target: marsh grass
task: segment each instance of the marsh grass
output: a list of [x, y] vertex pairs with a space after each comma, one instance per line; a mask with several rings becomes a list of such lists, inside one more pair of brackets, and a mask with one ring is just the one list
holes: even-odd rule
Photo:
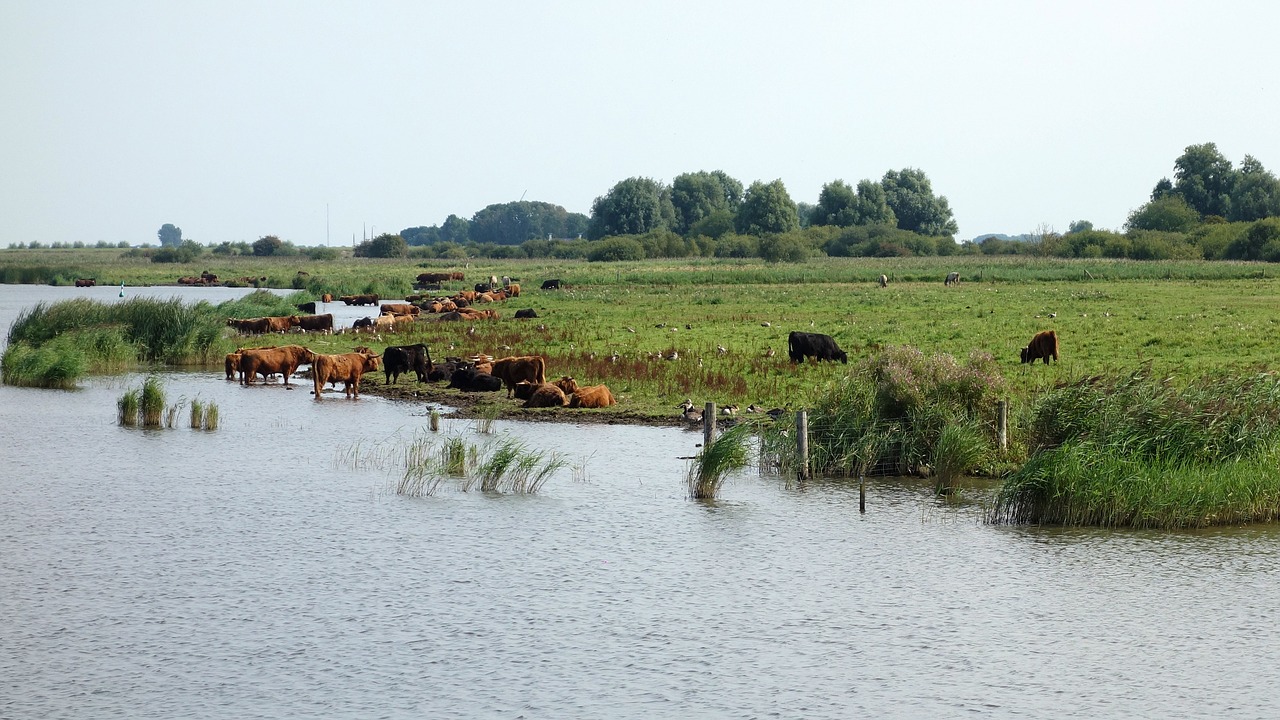
[[133, 427], [138, 425], [140, 416], [140, 403], [141, 389], [131, 389], [122, 394], [117, 402], [118, 416], [118, 423], [122, 426]]
[[434, 496], [447, 481], [453, 480], [462, 493], [477, 489], [485, 493], [534, 494], [540, 491], [548, 480], [569, 464], [560, 454], [530, 449], [524, 443], [509, 437], [480, 446], [469, 443], [461, 436], [444, 438], [419, 432], [407, 441], [395, 440], [368, 445], [358, 441], [335, 454], [335, 464], [358, 469], [375, 469], [398, 474], [391, 487], [396, 494], [408, 497]]
[[1030, 457], [1003, 482], [988, 517], [991, 522], [1174, 528], [1275, 519], [1280, 510], [1280, 379], [1268, 372], [1241, 377], [1192, 378], [1182, 381], [1152, 373], [1149, 367], [1124, 376], [1088, 377], [1048, 392], [1036, 405], [1029, 434]]
[[220, 425], [220, 411], [219, 407], [216, 403], [210, 402], [204, 406], [203, 429], [206, 431], [216, 431]]
[[971, 472], [980, 465], [991, 448], [990, 444], [981, 429], [970, 423], [952, 423], [944, 426], [932, 448], [933, 457], [932, 470], [935, 481], [935, 489], [938, 494], [950, 494], [957, 489], [956, 481], [962, 476]]
[[747, 423], [739, 423], [723, 432], [700, 451], [691, 463], [686, 479], [689, 496], [694, 499], [716, 499], [728, 475], [747, 466], [750, 462], [750, 446], [754, 433], [754, 425]]
[[201, 429], [204, 425], [206, 415], [204, 403], [198, 398], [193, 398], [190, 404], [189, 426], [193, 429]]
[[157, 376], [151, 375], [145, 379], [140, 392], [139, 409], [142, 426], [148, 428], [162, 428], [166, 410], [165, 403], [166, 399], [163, 384]]

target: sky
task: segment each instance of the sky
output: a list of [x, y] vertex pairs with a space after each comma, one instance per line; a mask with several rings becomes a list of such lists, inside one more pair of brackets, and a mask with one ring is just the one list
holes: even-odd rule
[[19, 242], [156, 242], [160, 225], [174, 223], [186, 238], [209, 244], [275, 235], [299, 245], [342, 245], [524, 198], [589, 215], [593, 201], [623, 179], [640, 176], [668, 182], [684, 172], [722, 170], [744, 183], [781, 179], [795, 202], [815, 203], [824, 183], [882, 178], [888, 170], [921, 169], [954, 211], [960, 241], [989, 233], [1062, 232], [1077, 219], [1118, 231], [1188, 146], [1212, 141], [1237, 167], [1247, 154], [1280, 173], [1279, 3], [1150, 1], [792, 2], [664, 0], [650, 2], [212, 1], [2, 0], [0, 21], [0, 248]]

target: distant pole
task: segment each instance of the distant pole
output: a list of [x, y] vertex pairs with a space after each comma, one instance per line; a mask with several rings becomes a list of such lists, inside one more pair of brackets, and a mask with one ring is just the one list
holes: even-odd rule
[[859, 475], [859, 509], [861, 514], [865, 514], [866, 510], [865, 503], [865, 475], [860, 472]]
[[703, 446], [705, 450], [715, 440], [716, 426], [716, 404], [713, 402], [707, 402], [704, 407], [703, 417], [704, 431], [704, 441]]
[[797, 440], [797, 448], [799, 460], [799, 467], [797, 472], [798, 480], [802, 482], [808, 480], [810, 475], [809, 468], [809, 456], [807, 410], [800, 410], [796, 416]]
[[1004, 451], [1007, 449], [1007, 425], [1008, 403], [1005, 399], [998, 401], [998, 420], [997, 433], [999, 450]]

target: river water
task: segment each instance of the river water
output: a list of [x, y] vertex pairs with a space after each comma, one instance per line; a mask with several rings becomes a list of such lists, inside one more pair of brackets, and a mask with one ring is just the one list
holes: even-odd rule
[[[688, 500], [681, 479], [699, 436], [676, 429], [597, 425], [495, 423], [496, 434], [562, 452], [579, 469], [559, 472], [535, 495], [487, 494], [446, 485], [433, 497], [407, 498], [390, 491], [395, 472], [377, 462], [353, 463], [424, 433], [426, 408], [370, 397], [314, 403], [305, 390], [228, 384], [219, 369], [165, 374], [168, 396], [217, 402], [222, 416], [218, 431], [122, 429], [115, 424], [115, 400], [141, 376], [94, 378], [74, 392], [0, 387], [0, 718], [576, 718], [1275, 717], [1280, 683], [1280, 533], [1270, 525], [1174, 533], [996, 527], [982, 524], [979, 491], [966, 504], [938, 501], [924, 482], [902, 479], [871, 481], [866, 515], [859, 515], [857, 489], [846, 482], [820, 479], [801, 488], [753, 471], [734, 476], [714, 504]], [[119, 290], [0, 286], [0, 327], [7, 329], [18, 307], [82, 294], [113, 298]], [[127, 292], [222, 301], [245, 291], [224, 289], [131, 289]], [[446, 419], [440, 434], [484, 442], [473, 422]]]

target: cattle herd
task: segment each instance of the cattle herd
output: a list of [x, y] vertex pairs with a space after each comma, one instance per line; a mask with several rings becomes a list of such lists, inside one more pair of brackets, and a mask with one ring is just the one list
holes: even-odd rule
[[[433, 361], [427, 344], [389, 346], [379, 355], [363, 345], [341, 354], [319, 354], [299, 345], [243, 348], [225, 356], [226, 378], [248, 386], [273, 374], [282, 376], [285, 387], [301, 365], [309, 363], [315, 399], [320, 400], [325, 386], [343, 382], [345, 397], [357, 399], [363, 375], [382, 367], [386, 386], [398, 384], [401, 376], [411, 373], [418, 383], [446, 382], [448, 387], [465, 393], [506, 391], [508, 397], [523, 402], [523, 407], [603, 408], [617, 403], [606, 385], [580, 386], [570, 375], [548, 381], [546, 359], [539, 355], [514, 356], [495, 359], [487, 355], [444, 358], [442, 363]], [[375, 294], [339, 296], [346, 305], [377, 305], [381, 314], [354, 321], [353, 331], [395, 331], [425, 315], [436, 315], [438, 320], [472, 320], [498, 318], [496, 310], [474, 307], [520, 296], [520, 285], [507, 277], [491, 279], [449, 296], [409, 295], [404, 302], [384, 302]], [[226, 324], [242, 334], [282, 333], [292, 331], [334, 333], [333, 314], [315, 314], [316, 304], [310, 301], [296, 306], [304, 314], [246, 319], [229, 319]], [[848, 363], [848, 355], [829, 334], [793, 331], [788, 334], [788, 355], [791, 363], [802, 364], [806, 360]], [[1021, 352], [1021, 363], [1059, 360], [1058, 336], [1054, 330], [1037, 333]], [[421, 289], [446, 280], [461, 280], [461, 273], [421, 273], [414, 287]], [[565, 287], [558, 278], [541, 283], [542, 290], [558, 290]], [[517, 319], [539, 317], [531, 308], [516, 312]], [[959, 273], [952, 272], [944, 279], [947, 286], [959, 284]], [[887, 286], [887, 276], [879, 275], [878, 285]], [[325, 294], [322, 302], [331, 302], [332, 296]]]

